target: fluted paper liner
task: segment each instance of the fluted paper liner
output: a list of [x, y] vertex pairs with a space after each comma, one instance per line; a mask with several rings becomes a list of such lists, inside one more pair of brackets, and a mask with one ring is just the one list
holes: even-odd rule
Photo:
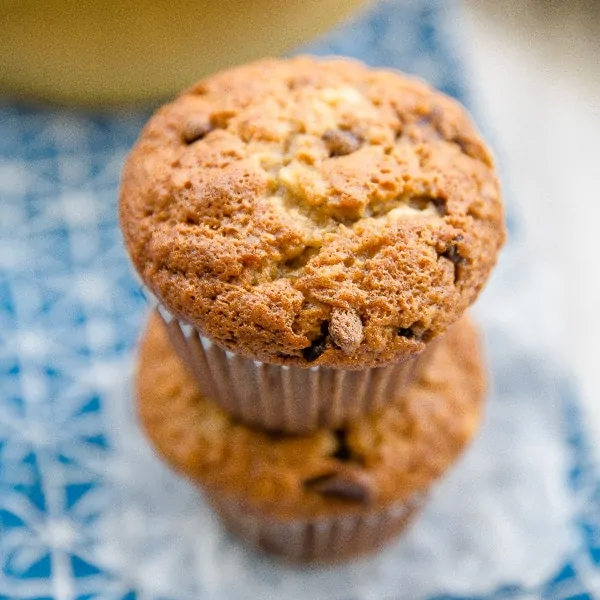
[[172, 344], [193, 373], [202, 392], [243, 423], [271, 430], [292, 433], [305, 433], [321, 428], [337, 428], [348, 422], [369, 414], [396, 398], [409, 388], [422, 362], [426, 361], [428, 352], [400, 363], [355, 371], [317, 367], [304, 368], [291, 366], [272, 365], [246, 358], [221, 348], [199, 334], [195, 328], [174, 318], [159, 304], [157, 309], [167, 327]]
[[321, 517], [310, 520], [281, 520], [256, 512], [250, 512], [243, 503], [212, 496], [210, 500], [226, 527], [255, 548], [293, 563], [333, 563], [376, 551], [399, 535], [417, 511], [424, 503], [424, 494], [417, 494], [411, 500], [384, 508], [352, 514], [344, 514]]

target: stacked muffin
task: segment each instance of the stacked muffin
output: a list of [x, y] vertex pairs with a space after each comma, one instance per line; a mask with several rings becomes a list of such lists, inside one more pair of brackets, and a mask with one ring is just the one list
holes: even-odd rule
[[139, 410], [145, 431], [160, 453], [177, 469], [199, 484], [228, 526], [263, 549], [294, 561], [333, 561], [375, 549], [401, 529], [423, 501], [428, 489], [451, 465], [477, 430], [484, 392], [484, 372], [476, 332], [463, 314], [476, 298], [492, 270], [504, 238], [503, 208], [492, 158], [462, 106], [417, 80], [395, 72], [371, 69], [346, 59], [320, 61], [306, 57], [258, 62], [218, 74], [189, 89], [150, 120], [125, 165], [120, 199], [121, 225], [132, 260], [157, 308], [142, 342], [137, 383]]

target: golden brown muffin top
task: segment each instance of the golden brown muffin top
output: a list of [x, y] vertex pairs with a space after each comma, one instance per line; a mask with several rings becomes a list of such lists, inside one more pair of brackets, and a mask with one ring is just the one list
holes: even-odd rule
[[303, 57], [286, 60], [266, 60], [226, 71], [202, 81], [156, 113], [144, 129], [125, 166], [120, 197], [121, 223], [128, 250], [145, 283], [169, 310], [221, 346], [247, 356], [272, 363], [357, 369], [403, 360], [423, 350], [427, 342], [444, 332], [476, 298], [491, 271], [504, 238], [503, 207], [491, 156], [461, 105], [417, 80], [395, 72], [371, 69], [348, 59], [319, 60]]
[[237, 423], [213, 402], [202, 397], [192, 376], [184, 367], [170, 345], [163, 324], [154, 316], [150, 322], [141, 346], [137, 382], [139, 415], [147, 434], [162, 455], [178, 470], [201, 485], [211, 494], [244, 503], [250, 508], [280, 517], [301, 518], [376, 509], [411, 499], [428, 489], [435, 480], [447, 470], [473, 436], [480, 420], [485, 384], [484, 372], [476, 331], [465, 317], [451, 329], [433, 349], [433, 357], [408, 393], [373, 415], [360, 419], [340, 430], [323, 430], [307, 435], [296, 436], [266, 433]]

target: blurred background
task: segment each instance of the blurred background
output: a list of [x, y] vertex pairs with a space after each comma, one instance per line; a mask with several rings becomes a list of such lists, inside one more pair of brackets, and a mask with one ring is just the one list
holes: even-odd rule
[[[593, 426], [600, 437], [600, 409], [594, 410], [598, 385], [594, 344], [600, 332], [597, 304], [600, 288], [594, 245], [600, 208], [597, 198], [600, 185], [598, 141], [600, 137], [600, 3], [594, 0], [462, 0], [462, 12], [453, 13], [461, 22], [450, 23], [463, 52], [473, 104], [499, 152], [507, 192], [516, 204], [536, 249], [561, 275], [555, 279], [554, 300], [562, 305], [568, 317], [553, 324], [553, 346], [576, 373]], [[94, 0], [3, 0], [0, 4], [0, 95], [33, 103], [56, 103], [93, 112], [155, 106], [204, 74], [229, 65], [293, 50], [369, 4], [368, 0], [257, 0], [186, 1], [140, 0], [98, 2]]]
[[556, 270], [551, 302], [558, 302], [564, 316], [546, 324], [554, 336], [552, 346], [559, 360], [566, 360], [576, 374], [595, 439], [600, 440], [600, 383], [595, 345], [600, 333], [598, 302], [600, 295], [600, 266], [596, 255], [597, 225], [600, 220], [600, 24], [600, 2], [591, 0], [463, 0], [463, 32], [474, 102], [493, 135], [506, 178], [506, 195], [515, 202], [533, 249]]
[[0, 38], [0, 84], [14, 96], [37, 98], [83, 106], [112, 107], [124, 104], [152, 104], [169, 97], [208, 73], [229, 66], [288, 51], [332, 27], [368, 0], [256, 0], [249, 2], [238, 0], [179, 0], [174, 2], [166, 0], [111, 0], [100, 2], [93, 0], [3, 1], [0, 7], [2, 34]]

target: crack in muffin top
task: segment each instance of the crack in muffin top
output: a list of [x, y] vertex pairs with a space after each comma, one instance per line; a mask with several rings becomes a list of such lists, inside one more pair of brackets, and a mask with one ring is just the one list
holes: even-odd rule
[[266, 60], [219, 73], [198, 83], [153, 116], [125, 163], [120, 199], [120, 218], [128, 250], [143, 280], [168, 310], [226, 349], [270, 363], [357, 369], [382, 365], [412, 357], [455, 322], [477, 296], [488, 277], [504, 239], [504, 218], [499, 186], [490, 153], [461, 105], [416, 79], [395, 72], [371, 69], [348, 59], [319, 60], [301, 57], [287, 60]]

